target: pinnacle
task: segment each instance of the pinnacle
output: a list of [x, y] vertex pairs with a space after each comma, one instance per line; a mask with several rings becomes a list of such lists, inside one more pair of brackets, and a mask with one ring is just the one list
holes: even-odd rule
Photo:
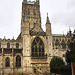
[[50, 24], [50, 20], [49, 19], [48, 14], [47, 12], [47, 17], [46, 24]]

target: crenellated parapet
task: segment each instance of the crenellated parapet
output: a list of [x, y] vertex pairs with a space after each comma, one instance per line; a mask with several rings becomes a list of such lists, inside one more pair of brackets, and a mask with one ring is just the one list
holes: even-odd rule
[[33, 1], [31, 1], [23, 0], [23, 3], [28, 4], [35, 4], [39, 5], [39, 0]]

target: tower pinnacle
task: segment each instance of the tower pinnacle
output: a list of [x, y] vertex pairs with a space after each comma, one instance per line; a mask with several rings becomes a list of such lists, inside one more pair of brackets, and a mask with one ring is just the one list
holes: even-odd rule
[[49, 19], [48, 14], [47, 12], [47, 17], [46, 24], [50, 24], [50, 20]]

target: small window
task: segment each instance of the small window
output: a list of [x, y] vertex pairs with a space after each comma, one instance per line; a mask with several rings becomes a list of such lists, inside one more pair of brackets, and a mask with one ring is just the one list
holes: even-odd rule
[[16, 48], [19, 48], [19, 43], [16, 43]]
[[18, 55], [16, 58], [16, 67], [19, 67], [17, 68], [21, 67], [21, 57]]
[[5, 60], [5, 67], [10, 67], [10, 60], [8, 56]]
[[10, 48], [10, 43], [7, 43], [7, 48]]

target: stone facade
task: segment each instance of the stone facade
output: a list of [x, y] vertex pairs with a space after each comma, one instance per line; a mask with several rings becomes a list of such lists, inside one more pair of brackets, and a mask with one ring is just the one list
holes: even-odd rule
[[51, 29], [51, 24], [48, 16], [47, 14], [46, 27], [46, 31], [45, 33], [41, 27], [41, 22], [40, 7], [39, 0], [33, 1], [31, 1], [23, 0], [22, 7], [22, 13], [21, 28], [21, 32], [17, 39], [15, 41], [14, 37], [12, 40], [8, 39], [0, 39], [0, 74], [6, 74], [4, 75], [11, 73], [24, 73], [26, 75], [27, 73], [32, 75], [35, 73], [48, 73], [50, 72], [50, 68], [49, 67], [50, 61], [53, 56], [58, 56], [63, 57], [63, 53], [64, 55], [68, 47], [68, 45], [71, 40], [71, 33], [70, 29], [67, 35], [52, 34]]

